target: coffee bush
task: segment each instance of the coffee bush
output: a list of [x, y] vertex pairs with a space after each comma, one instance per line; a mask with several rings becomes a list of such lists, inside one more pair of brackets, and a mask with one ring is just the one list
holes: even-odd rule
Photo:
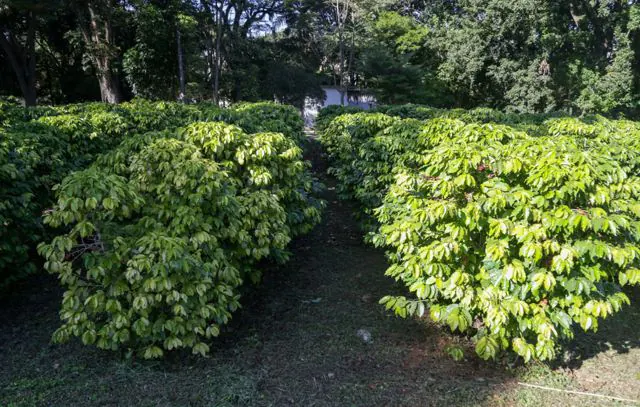
[[66, 288], [61, 313], [63, 324], [54, 335], [55, 341], [65, 341], [74, 336], [103, 349], [123, 349], [149, 359], [160, 357], [167, 351], [184, 348], [205, 356], [208, 350], [207, 341], [216, 335], [239, 306], [239, 288], [247, 280], [258, 281], [260, 274], [259, 261], [268, 258], [287, 260], [287, 244], [296, 235], [307, 231], [319, 221], [322, 202], [314, 197], [314, 184], [300, 148], [294, 140], [280, 133], [261, 133], [249, 135], [236, 126], [214, 122], [192, 124], [181, 130], [149, 133], [130, 138], [86, 170], [76, 172], [65, 178], [56, 191], [57, 203], [44, 221], [52, 227], [67, 227], [69, 231], [38, 247], [48, 271], [58, 275]]
[[[86, 168], [102, 154], [111, 151], [124, 141], [133, 140], [140, 134], [165, 130], [174, 131], [195, 121], [222, 121], [236, 124], [248, 133], [267, 132], [283, 132], [286, 137], [297, 142], [303, 141], [302, 122], [295, 108], [271, 103], [245, 104], [222, 109], [207, 103], [189, 105], [169, 102], [153, 102], [140, 99], [114, 106], [102, 103], [84, 103], [60, 106], [42, 106], [34, 108], [24, 108], [15, 101], [2, 99], [0, 104], [0, 181], [5, 186], [0, 193], [0, 218], [2, 225], [0, 232], [0, 289], [37, 270], [39, 266], [34, 256], [37, 243], [48, 237], [47, 229], [43, 227], [41, 217], [54, 203], [52, 188], [72, 172]], [[304, 216], [300, 214], [301, 210], [293, 210], [287, 215], [298, 220], [303, 230]]]
[[[640, 179], [637, 175], [638, 132], [635, 123], [594, 117], [589, 119], [551, 118], [531, 124], [536, 131], [522, 131], [528, 127], [473, 122], [442, 117], [425, 121], [418, 130], [414, 122], [398, 129], [398, 122], [370, 113], [370, 120], [360, 116], [357, 122], [349, 115], [338, 117], [328, 126], [321, 138], [333, 162], [334, 172], [350, 197], [356, 197], [379, 225], [371, 239], [376, 245], [387, 248], [390, 266], [386, 274], [405, 284], [412, 296], [385, 296], [380, 302], [402, 317], [428, 314], [435, 321], [474, 338], [478, 355], [490, 359], [511, 351], [527, 361], [556, 358], [559, 343], [573, 337], [575, 329], [596, 330], [601, 320], [621, 310], [629, 301], [622, 287], [640, 284]], [[382, 138], [385, 147], [375, 152]], [[382, 124], [376, 127], [368, 126], [369, 121]], [[377, 198], [382, 196], [382, 204], [376, 208]]]
[[317, 132], [323, 133], [326, 128], [336, 117], [347, 114], [354, 114], [363, 112], [362, 108], [354, 106], [329, 105], [319, 111], [315, 121], [314, 126]]
[[343, 115], [333, 120], [321, 136], [321, 143], [334, 162], [330, 172], [339, 180], [338, 191], [344, 198], [353, 198], [354, 187], [362, 181], [364, 174], [353, 164], [358, 160], [359, 150], [362, 143], [372, 137], [380, 131], [394, 123], [400, 119], [381, 114], [361, 113]]

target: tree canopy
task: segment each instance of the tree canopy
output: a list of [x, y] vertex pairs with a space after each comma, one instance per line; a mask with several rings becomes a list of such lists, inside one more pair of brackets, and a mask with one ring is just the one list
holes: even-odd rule
[[0, 95], [21, 95], [27, 105], [93, 100], [115, 103], [134, 97], [165, 100], [188, 99], [228, 101], [275, 99], [301, 107], [306, 97], [322, 97], [321, 85], [335, 86], [343, 92], [353, 88], [372, 90], [382, 103], [418, 103], [441, 107], [469, 107], [484, 106], [519, 112], [563, 111], [576, 114], [593, 112], [637, 116], [640, 78], [639, 47], [640, 7], [635, 0], [573, 0], [562, 2], [547, 0], [80, 0], [60, 0], [41, 2], [30, 0], [4, 0], [0, 5]]

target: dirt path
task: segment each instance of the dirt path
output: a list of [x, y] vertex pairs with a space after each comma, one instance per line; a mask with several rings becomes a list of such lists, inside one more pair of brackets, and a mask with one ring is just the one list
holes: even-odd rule
[[[246, 307], [246, 313], [235, 320], [247, 332], [239, 337], [255, 337], [256, 348], [247, 354], [264, 373], [260, 379], [260, 389], [277, 405], [442, 405], [461, 396], [480, 402], [489, 393], [473, 394], [464, 391], [481, 381], [503, 382], [504, 375], [473, 361], [462, 368], [443, 354], [442, 347], [451, 340], [432, 327], [415, 321], [398, 319], [383, 310], [377, 303], [379, 298], [395, 290], [393, 281], [384, 275], [387, 264], [383, 253], [362, 243], [362, 233], [353, 217], [354, 207], [336, 198], [333, 179], [324, 176], [326, 165], [318, 143], [312, 143], [309, 152], [315, 171], [328, 187], [324, 197], [328, 203], [323, 222], [309, 235], [296, 242], [293, 249], [295, 256], [285, 268], [267, 276], [261, 287], [249, 301], [258, 309]], [[357, 334], [360, 329], [372, 335], [372, 343], [365, 343]]]
[[[385, 312], [376, 302], [383, 295], [399, 290], [384, 274], [386, 262], [382, 253], [364, 244], [350, 204], [337, 200], [332, 179], [324, 176], [326, 165], [318, 143], [312, 141], [308, 153], [316, 172], [328, 187], [324, 197], [328, 203], [323, 222], [310, 234], [293, 242], [293, 258], [286, 266], [266, 271], [263, 283], [243, 298], [243, 307], [213, 346], [211, 358], [200, 359], [184, 354], [173, 354], [167, 361], [135, 363], [123, 361], [113, 354], [75, 344], [49, 345], [50, 334], [58, 324], [57, 312], [60, 292], [54, 279], [43, 277], [22, 288], [25, 293], [3, 301], [0, 321], [0, 405], [56, 405], [245, 406], [376, 406], [522, 405], [547, 405], [536, 393], [517, 393], [514, 373], [471, 356], [458, 364], [445, 355], [444, 347], [451, 342], [464, 342], [425, 322], [399, 319]], [[357, 333], [361, 329], [371, 334], [372, 342], [367, 344]], [[569, 398], [562, 401], [565, 405], [582, 405], [583, 400]], [[543, 379], [550, 374], [548, 368], [539, 368]]]

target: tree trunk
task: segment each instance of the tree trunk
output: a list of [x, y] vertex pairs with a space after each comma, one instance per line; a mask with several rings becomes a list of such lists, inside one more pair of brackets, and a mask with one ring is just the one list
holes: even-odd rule
[[37, 104], [37, 95], [35, 85], [29, 85], [24, 91], [23, 89], [23, 94], [25, 102], [25, 106], [29, 107], [36, 106]]
[[580, 28], [580, 24], [583, 19], [584, 19], [585, 15], [584, 13], [579, 13], [576, 6], [574, 2], [570, 2], [569, 6], [569, 10], [573, 21], [576, 27], [576, 28]]
[[0, 34], [0, 46], [5, 52], [16, 75], [17, 80], [25, 101], [25, 106], [35, 106], [37, 102], [36, 83], [36, 64], [35, 47], [36, 25], [35, 17], [32, 12], [29, 12], [28, 19], [28, 28], [26, 41], [24, 46], [21, 46], [11, 32], [3, 28]]
[[343, 30], [341, 26], [339, 28], [339, 65], [340, 87], [340, 91], [341, 105], [345, 106], [344, 105], [345, 100], [344, 71], [344, 41]]
[[182, 101], [185, 97], [186, 89], [186, 83], [184, 61], [183, 54], [183, 50], [181, 42], [181, 34], [178, 26], [176, 29], [177, 53], [178, 59], [179, 81], [179, 94], [178, 99]]
[[98, 73], [98, 79], [100, 87], [101, 97], [102, 102], [112, 104], [116, 104], [121, 103], [123, 99], [119, 84], [114, 74], [110, 72]]
[[101, 100], [106, 103], [113, 104], [118, 104], [123, 100], [118, 78], [111, 66], [112, 61], [110, 57], [105, 55], [106, 56], [95, 56], [94, 61], [95, 67], [97, 72], [97, 76], [100, 88], [101, 96]]
[[[111, 22], [112, 5], [111, 2], [100, 0], [102, 1], [89, 1], [85, 9], [81, 8], [78, 12], [78, 16], [81, 22], [80, 27], [88, 52], [96, 70], [96, 75], [100, 86], [101, 98], [103, 102], [114, 104], [120, 103], [123, 99], [121, 91], [118, 77], [113, 68], [113, 62], [117, 57], [117, 46], [115, 45]], [[88, 10], [88, 20], [85, 14]]]
[[219, 89], [219, 85], [221, 65], [221, 56], [222, 24], [221, 11], [217, 9], [216, 16], [216, 35], [215, 58], [214, 71], [213, 86], [214, 102], [218, 107], [220, 104]]
[[212, 31], [213, 29], [207, 26], [205, 34], [207, 54], [207, 63], [209, 71], [211, 75], [211, 84], [212, 98], [215, 103], [215, 86], [214, 81], [215, 63], [216, 65], [215, 58], [215, 48]]
[[349, 52], [349, 57], [347, 65], [346, 74], [347, 79], [348, 77], [347, 86], [352, 85], [356, 86], [355, 85], [355, 81], [353, 79], [352, 69], [353, 67], [354, 58], [355, 38], [354, 30], [352, 27], [351, 34], [351, 38]]
[[35, 106], [37, 101], [36, 98], [36, 55], [35, 48], [36, 26], [36, 20], [33, 12], [29, 12], [29, 20], [25, 56], [24, 56], [26, 68], [26, 81], [25, 104], [28, 106]]
[[[341, 105], [345, 105], [345, 95], [347, 90], [345, 84], [345, 73], [344, 26], [346, 22], [349, 11], [349, 4], [348, 0], [335, 0], [335, 9], [339, 43], [339, 64], [340, 88]], [[341, 9], [341, 1], [345, 1], [344, 2]]]
[[113, 78], [112, 74], [110, 69], [107, 69], [98, 74], [99, 87], [100, 85], [101, 98], [103, 102], [111, 104], [116, 104], [121, 102], [122, 98], [119, 86], [118, 81]]
[[[207, 23], [207, 31], [206, 35], [207, 39], [207, 49], [208, 47], [210, 57], [208, 58], [209, 66], [211, 73], [212, 99], [218, 107], [220, 103], [219, 90], [219, 82], [221, 66], [221, 48], [222, 26], [222, 11], [217, 2], [211, 5], [208, 1], [204, 1], [203, 4], [205, 12], [209, 16], [214, 27], [210, 27]], [[215, 43], [214, 45], [213, 34], [215, 29]]]

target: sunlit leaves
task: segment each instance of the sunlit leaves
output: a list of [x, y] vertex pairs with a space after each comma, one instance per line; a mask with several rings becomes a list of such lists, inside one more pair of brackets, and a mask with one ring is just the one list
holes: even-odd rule
[[[61, 182], [71, 172], [84, 169], [96, 160], [103, 166], [105, 174], [122, 176], [128, 174], [130, 161], [136, 153], [153, 140], [172, 134], [179, 128], [195, 121], [235, 123], [238, 127], [226, 126], [226, 133], [219, 138], [234, 139], [237, 132], [285, 134], [290, 147], [260, 148], [263, 158], [276, 151], [282, 161], [294, 162], [282, 176], [290, 176], [295, 184], [297, 175], [307, 169], [301, 159], [301, 151], [298, 145], [304, 140], [303, 123], [296, 108], [268, 102], [240, 104], [224, 110], [206, 103], [194, 104], [149, 101], [137, 99], [121, 104], [86, 103], [51, 107], [47, 106], [26, 109], [1, 102], [0, 133], [0, 176], [3, 186], [0, 196], [0, 220], [3, 225], [0, 236], [0, 287], [10, 283], [37, 269], [31, 261], [31, 252], [40, 241], [50, 239], [47, 228], [43, 228], [41, 215], [53, 206], [55, 185]], [[96, 210], [101, 207], [111, 212], [117, 208], [124, 217], [136, 208], [120, 204], [121, 197], [113, 196], [107, 191], [98, 191], [99, 185], [85, 185], [100, 195], [90, 196], [83, 201], [76, 197], [60, 203], [66, 209], [67, 205], [74, 211]], [[290, 212], [296, 231], [308, 230], [305, 219], [318, 216], [313, 204], [310, 210], [304, 206]], [[259, 171], [256, 181], [263, 184], [268, 183], [270, 169]], [[90, 220], [76, 231], [88, 238], [92, 233]], [[69, 212], [59, 221], [67, 224], [75, 222], [73, 213]], [[254, 154], [248, 145], [239, 155], [238, 163], [242, 164], [245, 159], [241, 155]], [[184, 176], [171, 180], [178, 186], [186, 180]], [[309, 176], [304, 182], [306, 189], [312, 189], [311, 180]], [[205, 184], [201, 190], [211, 193], [214, 188]], [[265, 140], [259, 140], [255, 146], [265, 145]], [[297, 188], [290, 195], [301, 194]], [[237, 151], [230, 147], [227, 152]]]
[[495, 358], [498, 353], [500, 349], [499, 345], [495, 338], [488, 336], [482, 336], [476, 344], [476, 353], [484, 359], [490, 359]]
[[[322, 138], [334, 166], [334, 172], [347, 196], [355, 197], [378, 224], [371, 241], [387, 250], [391, 264], [386, 274], [405, 284], [414, 297], [385, 297], [382, 302], [401, 317], [414, 315], [419, 303], [428, 308], [431, 318], [453, 330], [475, 335], [477, 353], [484, 358], [494, 358], [502, 351], [513, 351], [525, 360], [554, 358], [560, 339], [573, 337], [573, 329], [597, 330], [598, 321], [620, 310], [629, 300], [620, 290], [622, 286], [640, 283], [640, 205], [640, 184], [634, 175], [640, 168], [640, 129], [636, 124], [599, 118], [591, 125], [575, 119], [552, 120], [528, 134], [503, 125], [473, 124], [442, 118], [443, 112], [429, 111], [422, 125], [377, 114], [344, 115], [326, 126]], [[425, 112], [409, 108], [398, 112], [421, 115]]]
[[[267, 256], [281, 262], [287, 259], [286, 249], [293, 236], [306, 232], [318, 222], [323, 202], [314, 197], [317, 189], [297, 143], [300, 134], [262, 133], [248, 134], [238, 127], [219, 122], [192, 124], [178, 131], [158, 132], [130, 138], [86, 170], [76, 172], [65, 178], [56, 191], [57, 203], [44, 221], [54, 227], [67, 227], [66, 232], [38, 248], [49, 271], [58, 275], [66, 288], [61, 313], [63, 324], [54, 337], [57, 342], [78, 335], [85, 344], [92, 344], [104, 349], [128, 349], [146, 358], [161, 358], [166, 351], [184, 348], [203, 356], [210, 350], [206, 341], [220, 334], [220, 326], [228, 322], [233, 312], [239, 308], [239, 287], [248, 281], [257, 281], [260, 273], [256, 263]], [[278, 108], [273, 108], [272, 125], [286, 130], [291, 126], [284, 121], [278, 124]], [[256, 111], [247, 105], [242, 109]]]
[[464, 357], [464, 352], [462, 348], [458, 346], [454, 346], [450, 345], [445, 348], [445, 350], [450, 357], [456, 361], [461, 361]]

